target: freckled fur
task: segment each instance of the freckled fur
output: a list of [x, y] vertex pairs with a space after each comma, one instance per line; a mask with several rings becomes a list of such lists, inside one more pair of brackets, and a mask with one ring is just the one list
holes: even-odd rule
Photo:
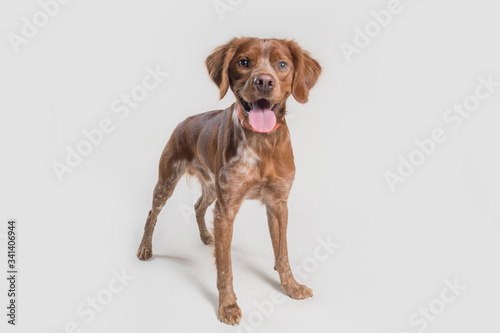
[[[286, 112], [286, 99], [292, 95], [301, 103], [307, 102], [309, 91], [315, 84], [321, 72], [321, 66], [294, 41], [273, 39], [237, 38], [215, 49], [206, 61], [209, 75], [219, 88], [220, 99], [231, 89], [238, 101], [227, 109], [202, 113], [188, 118], [179, 124], [172, 134], [161, 156], [158, 181], [154, 190], [152, 208], [148, 215], [142, 241], [137, 254], [142, 261], [152, 257], [152, 236], [158, 215], [173, 191], [179, 179], [186, 173], [195, 177], [202, 185], [202, 194], [194, 206], [201, 239], [206, 244], [214, 244], [214, 249], [219, 297], [218, 317], [222, 322], [233, 325], [240, 323], [241, 311], [236, 302], [236, 296], [234, 292], [231, 259], [231, 247], [234, 219], [244, 199], [258, 199], [265, 205], [275, 259], [275, 268], [278, 272], [284, 292], [296, 300], [312, 296], [311, 289], [297, 283], [292, 275], [288, 258], [286, 239], [288, 215], [287, 202], [295, 174], [294, 158], [289, 133], [284, 116]], [[273, 105], [279, 105], [274, 112], [280, 127], [270, 133], [256, 133], [243, 126], [242, 122], [249, 122], [246, 112], [241, 122], [237, 115], [237, 107], [242, 107], [240, 98], [252, 102], [264, 97]], [[276, 81], [275, 87], [264, 96], [255, 88], [254, 79], [259, 74], [271, 75]], [[205, 211], [215, 200], [213, 236], [207, 229], [205, 222]], [[251, 68], [238, 68], [238, 60], [244, 56], [252, 64]], [[280, 71], [275, 64], [285, 60], [289, 65], [288, 71]]]

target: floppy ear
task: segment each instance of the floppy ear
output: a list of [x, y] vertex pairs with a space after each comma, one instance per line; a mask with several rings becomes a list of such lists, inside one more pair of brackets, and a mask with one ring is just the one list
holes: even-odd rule
[[292, 54], [295, 70], [292, 85], [292, 93], [295, 99], [301, 103], [306, 103], [308, 100], [309, 91], [316, 83], [322, 69], [318, 62], [310, 56], [309, 52], [304, 50], [294, 41], [289, 41], [289, 48]]
[[222, 99], [226, 94], [230, 84], [229, 79], [229, 64], [233, 57], [236, 51], [236, 38], [228, 43], [217, 48], [208, 56], [205, 62], [209, 75], [211, 78], [219, 88], [220, 92], [220, 99]]

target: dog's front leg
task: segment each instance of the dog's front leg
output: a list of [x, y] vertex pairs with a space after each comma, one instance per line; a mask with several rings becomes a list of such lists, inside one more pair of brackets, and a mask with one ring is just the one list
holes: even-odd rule
[[219, 293], [219, 299], [218, 316], [220, 321], [230, 325], [239, 324], [242, 314], [240, 309], [236, 302], [236, 296], [233, 289], [233, 279], [231, 259], [231, 246], [233, 231], [233, 225], [235, 216], [242, 202], [242, 197], [238, 194], [238, 198], [228, 195], [223, 198], [218, 198], [214, 208], [214, 231], [215, 251], [217, 274], [217, 286]]
[[266, 207], [270, 232], [275, 256], [275, 268], [278, 272], [280, 277], [282, 287], [285, 293], [294, 299], [304, 299], [312, 296], [313, 294], [311, 289], [304, 285], [299, 284], [293, 277], [289, 263], [287, 247], [287, 239], [286, 235], [287, 231], [288, 213], [287, 202], [284, 200], [278, 200], [266, 203]]

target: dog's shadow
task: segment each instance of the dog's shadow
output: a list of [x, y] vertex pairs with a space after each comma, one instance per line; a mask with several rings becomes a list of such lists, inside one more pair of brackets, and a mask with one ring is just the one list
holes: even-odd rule
[[[217, 317], [218, 303], [218, 295], [215, 288], [210, 288], [201, 281], [203, 281], [199, 274], [196, 274], [197, 267], [190, 259], [183, 257], [161, 254], [154, 254], [152, 260], [165, 260], [170, 262], [174, 262], [184, 267], [183, 273], [187, 279], [188, 279], [192, 286], [196, 287], [209, 303], [213, 305]], [[269, 273], [265, 272], [258, 266], [247, 260], [248, 254], [243, 250], [233, 245], [232, 250], [232, 259], [238, 262], [238, 265], [273, 287], [277, 292], [282, 292], [282, 289], [278, 279], [271, 277]], [[275, 272], [271, 266], [270, 272]], [[214, 274], [216, 274], [216, 270], [214, 268]]]
[[269, 275], [269, 272], [274, 272], [277, 276], [277, 272], [270, 266], [270, 270], [264, 271], [257, 265], [251, 262], [246, 259], [249, 255], [249, 253], [236, 246], [232, 246], [232, 254], [233, 260], [237, 261], [239, 266], [243, 266], [248, 272], [253, 274], [264, 281], [268, 284], [272, 286], [277, 292], [282, 292], [282, 289], [278, 279], [274, 278]]
[[214, 288], [208, 288], [202, 281], [199, 274], [195, 274], [196, 267], [190, 259], [182, 257], [169, 255], [159, 254], [161, 255], [155, 254], [152, 259], [155, 260], [164, 260], [170, 262], [174, 262], [184, 267], [182, 271], [184, 275], [192, 286], [198, 289], [208, 302], [213, 305], [217, 316], [218, 302], [218, 296], [214, 290]]

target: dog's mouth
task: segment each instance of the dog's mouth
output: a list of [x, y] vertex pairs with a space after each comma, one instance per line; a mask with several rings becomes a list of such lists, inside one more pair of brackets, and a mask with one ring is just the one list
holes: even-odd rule
[[250, 103], [246, 101], [240, 96], [239, 95], [239, 100], [244, 109], [245, 112], [248, 116], [252, 110], [267, 108], [274, 112], [276, 112], [279, 108], [284, 98], [278, 102], [278, 103], [271, 106], [271, 105], [270, 101], [264, 98], [258, 100], [254, 102]]
[[275, 128], [277, 122], [275, 112], [278, 111], [281, 104], [284, 98], [280, 102], [276, 104], [272, 105], [270, 101], [266, 99], [262, 98], [255, 101], [251, 103], [246, 102], [240, 95], [239, 100], [242, 106], [244, 111], [249, 118], [249, 122], [253, 129], [258, 132], [265, 133], [269, 132]]

